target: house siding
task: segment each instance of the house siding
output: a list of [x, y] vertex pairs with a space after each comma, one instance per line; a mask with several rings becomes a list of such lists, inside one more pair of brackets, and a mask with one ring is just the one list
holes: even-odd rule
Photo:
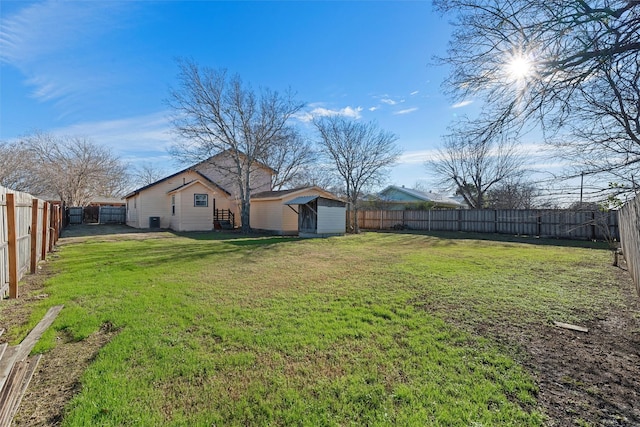
[[126, 224], [134, 228], [140, 228], [139, 223], [139, 211], [137, 208], [139, 201], [139, 196], [137, 195], [127, 199], [127, 215]]
[[[172, 216], [171, 207], [171, 196], [168, 192], [175, 189], [184, 184], [203, 177], [192, 171], [186, 171], [178, 175], [141, 191], [127, 200], [135, 200], [136, 207], [128, 216], [127, 225], [137, 228], [149, 228], [149, 217], [160, 217], [160, 228], [182, 229], [182, 227], [191, 227], [194, 221], [202, 221], [202, 218], [189, 218], [191, 214], [182, 209], [187, 203], [188, 194], [191, 194], [190, 202], [193, 207], [193, 193], [197, 192], [209, 194], [209, 210], [211, 217], [211, 227], [205, 229], [211, 229], [213, 220], [212, 197], [227, 199], [227, 195], [219, 191], [213, 192], [200, 184], [195, 185], [185, 190], [187, 196], [182, 196], [181, 192], [171, 193], [176, 195], [176, 214]], [[181, 218], [186, 213], [188, 218]], [[200, 188], [196, 192], [193, 188]]]
[[[279, 198], [278, 200], [262, 201], [255, 200], [251, 202], [250, 226], [255, 229], [277, 231], [282, 230], [282, 202]], [[296, 224], [296, 230], [297, 228], [297, 222]]]
[[[298, 216], [291, 208], [295, 209], [295, 205], [291, 207], [284, 205], [280, 208], [282, 209], [282, 214], [283, 218], [282, 223], [282, 229], [284, 234], [296, 234], [298, 231]], [[287, 199], [291, 201], [291, 198]]]
[[[238, 195], [240, 192], [237, 183], [236, 175], [228, 171], [235, 170], [235, 164], [232, 158], [228, 156], [222, 156], [214, 158], [213, 163], [204, 163], [197, 166], [197, 170], [208, 177], [233, 195]], [[266, 168], [258, 166], [253, 166], [256, 168], [252, 172], [250, 186], [252, 194], [264, 191], [269, 191], [271, 188], [271, 172]]]
[[[172, 228], [178, 231], [205, 231], [213, 229], [213, 209], [212, 202], [215, 196], [214, 192], [199, 183], [177, 193], [176, 202], [176, 209], [179, 205], [180, 214], [178, 215], [177, 228]], [[208, 194], [208, 206], [194, 206], [194, 194]]]

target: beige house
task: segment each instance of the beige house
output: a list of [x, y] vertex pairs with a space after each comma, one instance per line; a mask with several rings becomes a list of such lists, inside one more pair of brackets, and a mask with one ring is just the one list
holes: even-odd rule
[[[237, 186], [232, 175], [233, 161], [226, 151], [207, 160], [136, 190], [125, 196], [127, 209], [126, 224], [135, 228], [168, 228], [178, 231], [202, 231], [211, 230], [215, 227], [232, 228], [238, 225], [240, 209]], [[273, 170], [260, 164], [252, 173], [251, 189], [254, 193], [270, 190]]]
[[278, 191], [268, 191], [255, 194], [251, 199], [251, 207], [250, 224], [252, 229], [267, 231], [285, 235], [318, 236], [341, 235], [345, 233], [346, 221], [346, 206], [344, 202], [337, 199], [333, 194], [315, 186]]

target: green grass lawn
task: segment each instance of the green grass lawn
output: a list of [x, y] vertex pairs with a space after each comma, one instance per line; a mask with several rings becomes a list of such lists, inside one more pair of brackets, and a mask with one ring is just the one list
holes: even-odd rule
[[66, 307], [35, 349], [43, 352], [55, 345], [57, 334], [80, 341], [109, 323], [119, 330], [82, 377], [82, 390], [68, 406], [63, 425], [290, 426], [400, 425], [469, 426], [541, 426], [545, 417], [537, 410], [535, 381], [513, 358], [512, 353], [490, 339], [471, 334], [473, 324], [507, 322], [520, 325], [582, 320], [619, 301], [606, 285], [607, 251], [546, 245], [451, 239], [420, 235], [374, 233], [318, 240], [252, 237], [218, 234], [168, 235], [164, 238], [123, 241], [100, 241], [63, 245], [52, 267], [58, 273], [45, 284], [49, 296], [34, 312], [32, 324], [25, 326], [25, 334], [50, 306], [63, 303]]

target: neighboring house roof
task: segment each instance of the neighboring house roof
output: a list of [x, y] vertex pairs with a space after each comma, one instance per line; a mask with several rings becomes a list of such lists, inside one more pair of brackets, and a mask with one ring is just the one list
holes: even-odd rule
[[441, 206], [462, 207], [461, 203], [449, 197], [436, 193], [426, 192], [392, 185], [386, 188], [379, 193], [378, 194], [381, 199], [388, 202], [401, 203], [408, 203], [431, 202]]
[[98, 197], [97, 197], [93, 197], [95, 198], [92, 198], [89, 204], [92, 205], [124, 205], [124, 203], [121, 198]]
[[251, 197], [252, 200], [264, 200], [281, 199], [289, 195], [305, 195], [301, 193], [308, 193], [311, 191], [320, 192], [324, 198], [335, 200], [341, 200], [331, 193], [317, 186], [312, 186], [310, 187], [300, 187], [292, 189], [285, 190], [271, 191], [266, 191], [254, 194]]

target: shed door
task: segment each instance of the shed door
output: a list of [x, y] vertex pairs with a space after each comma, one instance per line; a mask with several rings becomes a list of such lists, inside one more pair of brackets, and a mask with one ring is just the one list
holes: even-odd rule
[[299, 232], [310, 233], [317, 233], [317, 198], [303, 205], [299, 205], [299, 213], [298, 218]]

